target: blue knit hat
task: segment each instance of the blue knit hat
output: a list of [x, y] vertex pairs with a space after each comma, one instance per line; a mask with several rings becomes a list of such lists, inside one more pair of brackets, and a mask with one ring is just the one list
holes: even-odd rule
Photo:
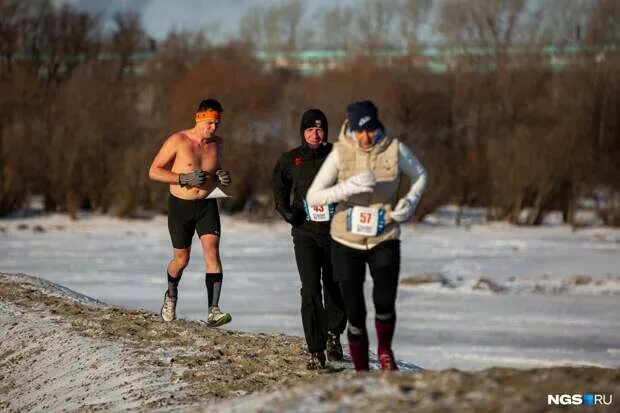
[[352, 131], [357, 131], [364, 130], [369, 131], [379, 129], [383, 127], [378, 118], [378, 109], [371, 101], [367, 100], [365, 101], [360, 101], [352, 103], [347, 106], [347, 110], [349, 129]]

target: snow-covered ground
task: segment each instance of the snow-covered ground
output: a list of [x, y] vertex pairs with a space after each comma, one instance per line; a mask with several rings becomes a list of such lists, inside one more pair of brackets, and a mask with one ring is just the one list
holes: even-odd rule
[[[397, 302], [398, 328], [395, 340], [395, 355], [404, 363], [413, 363], [429, 369], [455, 368], [476, 370], [492, 366], [533, 367], [564, 365], [620, 366], [620, 231], [606, 228], [581, 229], [576, 232], [565, 226], [529, 228], [497, 224], [454, 226], [423, 224], [404, 228], [401, 278], [424, 279], [429, 282], [401, 285]], [[74, 223], [63, 215], [0, 220], [0, 272], [19, 272], [41, 277], [110, 304], [159, 311], [166, 286], [165, 268], [171, 249], [165, 216], [159, 216], [151, 220], [121, 220], [108, 217], [85, 216]], [[282, 332], [297, 335], [303, 335], [299, 310], [299, 281], [294, 260], [289, 227], [283, 224], [255, 224], [224, 217], [221, 250], [225, 276], [221, 302], [223, 309], [234, 314], [230, 329], [259, 332]], [[202, 256], [196, 239], [190, 262], [180, 286], [179, 317], [191, 319], [206, 319], [206, 297]], [[373, 312], [369, 301], [369, 328]], [[371, 283], [369, 278], [367, 296], [369, 300]]]

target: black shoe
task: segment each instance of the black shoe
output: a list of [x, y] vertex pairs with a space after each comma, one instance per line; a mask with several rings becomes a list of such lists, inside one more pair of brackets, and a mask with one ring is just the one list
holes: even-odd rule
[[340, 338], [338, 334], [330, 332], [328, 332], [328, 336], [326, 345], [327, 359], [330, 361], [343, 361], [343, 350], [340, 342]]
[[326, 360], [324, 352], [318, 352], [316, 353], [312, 353], [310, 354], [310, 358], [306, 366], [307, 370], [317, 370], [324, 369], [325, 367]]

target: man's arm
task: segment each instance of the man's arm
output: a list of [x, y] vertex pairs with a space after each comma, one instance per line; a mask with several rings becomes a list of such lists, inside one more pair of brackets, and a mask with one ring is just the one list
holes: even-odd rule
[[406, 195], [398, 201], [391, 214], [392, 219], [398, 222], [405, 222], [409, 220], [414, 213], [426, 186], [428, 180], [426, 171], [420, 162], [410, 150], [407, 146], [400, 142], [398, 149], [398, 159], [399, 167], [412, 181], [411, 187]]
[[347, 199], [354, 195], [362, 193], [372, 192], [376, 182], [374, 174], [369, 171], [362, 172], [336, 184], [338, 178], [339, 162], [338, 147], [334, 147], [323, 163], [319, 171], [316, 175], [307, 193], [306, 199], [310, 206], [315, 206], [339, 202]]
[[229, 171], [222, 169], [221, 162], [223, 155], [223, 140], [219, 137], [217, 137], [218, 153], [217, 167], [215, 173], [218, 181], [221, 185], [225, 187], [231, 185], [231, 175]]
[[283, 155], [277, 162], [274, 168], [272, 176], [273, 191], [276, 209], [285, 220], [291, 224], [295, 222], [295, 216], [290, 204], [290, 195], [292, 187], [292, 181], [289, 175], [287, 166], [290, 166], [290, 162], [286, 162], [286, 155]]
[[406, 196], [408, 198], [414, 203], [417, 204], [423, 193], [426, 187], [428, 180], [427, 172], [419, 160], [415, 156], [408, 147], [401, 142], [399, 142], [398, 153], [398, 158], [399, 166], [404, 173], [411, 179], [411, 186]]
[[172, 134], [164, 143], [155, 157], [149, 170], [149, 178], [155, 181], [171, 184], [179, 184], [179, 174], [172, 172], [169, 165], [176, 155], [177, 149], [177, 143], [178, 137]]

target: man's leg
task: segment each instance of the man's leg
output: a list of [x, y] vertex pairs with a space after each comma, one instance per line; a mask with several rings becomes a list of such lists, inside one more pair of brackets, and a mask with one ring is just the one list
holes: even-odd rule
[[205, 284], [207, 289], [208, 309], [208, 316], [207, 320], [210, 325], [215, 326], [220, 326], [228, 323], [232, 320], [232, 316], [228, 313], [220, 311], [219, 302], [223, 278], [222, 268], [219, 253], [219, 237], [211, 234], [207, 234], [200, 237], [204, 256], [206, 269], [205, 278]]
[[311, 354], [311, 359], [307, 366], [308, 369], [318, 369], [324, 367], [327, 336], [327, 320], [323, 306], [321, 290], [321, 269], [322, 253], [321, 248], [311, 236], [296, 231], [293, 236], [295, 257], [301, 282], [301, 311], [302, 323], [309, 353]]
[[356, 371], [369, 371], [369, 347], [366, 326], [366, 309], [363, 289], [365, 276], [366, 260], [365, 252], [354, 250], [335, 241], [332, 244], [332, 258], [333, 270], [339, 281], [348, 321], [348, 338], [350, 353]]
[[328, 235], [320, 239], [321, 247], [321, 255], [323, 296], [325, 311], [327, 322], [327, 358], [331, 361], [339, 361], [343, 359], [342, 347], [340, 341], [340, 336], [344, 331], [347, 322], [342, 295], [339, 285], [335, 280], [332, 268], [331, 251], [331, 239]]
[[222, 285], [223, 277], [222, 266], [219, 253], [219, 248], [221, 229], [219, 213], [216, 199], [207, 199], [200, 202], [200, 210], [196, 217], [197, 221], [196, 226], [196, 230], [201, 242], [206, 271], [205, 276], [205, 284], [207, 289], [208, 307], [208, 321], [210, 325], [219, 326], [230, 322], [232, 318], [230, 314], [221, 312], [219, 306], [219, 301]]
[[184, 270], [187, 267], [190, 257], [191, 242], [194, 231], [193, 212], [193, 205], [191, 201], [182, 200], [171, 195], [169, 198], [168, 221], [168, 227], [173, 247], [173, 256], [167, 267], [167, 274], [168, 288], [164, 296], [164, 303], [161, 310], [161, 315], [164, 321], [173, 321], [176, 317], [176, 304], [178, 296], [178, 285]]
[[219, 254], [219, 236], [209, 234], [201, 235], [200, 239], [202, 246], [206, 271], [205, 278], [205, 282], [208, 292], [208, 304], [209, 308], [219, 305], [219, 299], [221, 290], [221, 286], [223, 278], [221, 262]]
[[395, 304], [398, 284], [400, 264], [400, 240], [391, 240], [380, 244], [371, 250], [369, 260], [370, 273], [373, 279], [373, 299], [376, 313], [375, 324], [378, 346], [377, 353], [382, 370], [398, 370], [392, 350], [392, 343], [396, 322], [396, 315]]
[[188, 266], [190, 252], [190, 248], [181, 249], [173, 248], [173, 258], [169, 263], [167, 269], [168, 288], [164, 296], [164, 302], [160, 312], [161, 316], [164, 321], [171, 321], [176, 319], [176, 306], [178, 295], [178, 287], [183, 271]]
[[191, 247], [181, 249], [173, 248], [173, 257], [167, 266], [168, 288], [168, 295], [176, 300], [178, 295], [178, 288], [177, 288], [184, 270], [187, 266], [189, 262]]

